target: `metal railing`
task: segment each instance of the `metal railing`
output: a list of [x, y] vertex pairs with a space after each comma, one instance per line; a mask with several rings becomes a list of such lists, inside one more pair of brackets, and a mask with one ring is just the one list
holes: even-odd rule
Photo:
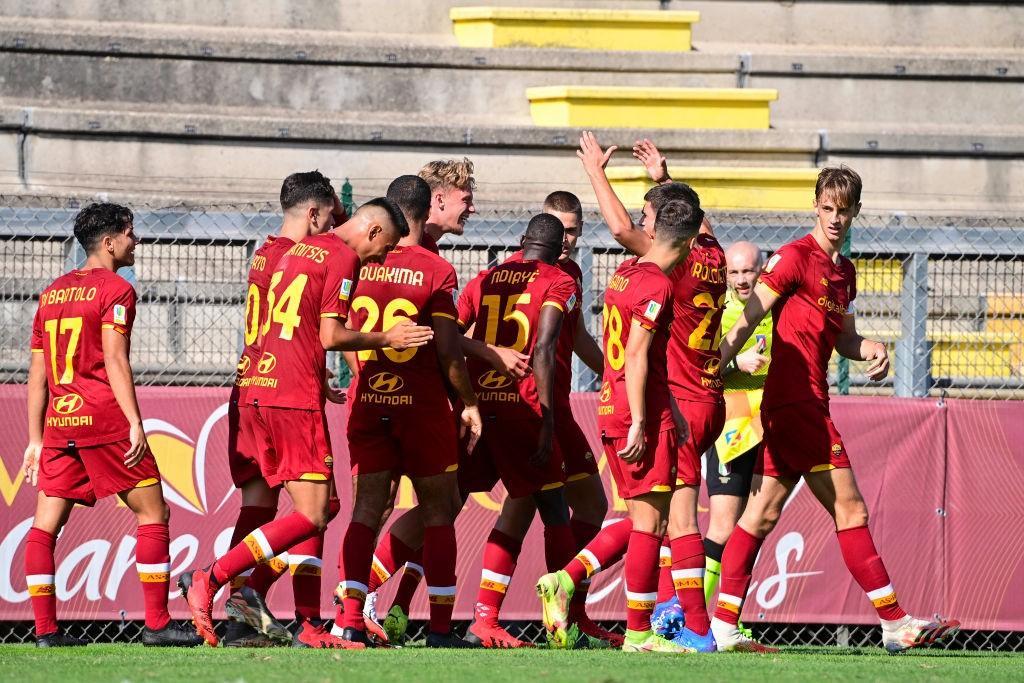
[[[835, 362], [837, 390], [914, 396], [937, 395], [983, 398], [1024, 398], [1024, 217], [953, 217], [864, 214], [855, 223], [849, 252], [858, 269], [858, 329], [889, 344], [894, 357], [894, 372], [881, 385], [867, 382], [861, 364], [851, 362], [848, 383]], [[135, 267], [122, 274], [136, 285], [140, 302], [132, 349], [136, 373], [141, 384], [225, 385], [231, 382], [241, 342], [247, 264], [254, 249], [280, 225], [279, 208], [269, 203], [159, 206], [134, 203], [136, 233], [142, 237]], [[84, 255], [71, 236], [71, 222], [83, 202], [69, 197], [0, 196], [0, 382], [24, 382], [27, 367], [30, 324], [38, 292], [56, 276], [82, 263]], [[441, 252], [456, 267], [461, 284], [518, 248], [519, 238], [534, 209], [479, 206], [461, 238], [444, 237]], [[583, 271], [588, 328], [597, 336], [604, 285], [624, 255], [595, 212], [587, 212], [577, 259]], [[806, 213], [710, 213], [722, 245], [741, 239], [753, 241], [767, 253], [808, 232], [813, 217]], [[594, 389], [595, 377], [579, 363], [574, 384], [578, 390]]]

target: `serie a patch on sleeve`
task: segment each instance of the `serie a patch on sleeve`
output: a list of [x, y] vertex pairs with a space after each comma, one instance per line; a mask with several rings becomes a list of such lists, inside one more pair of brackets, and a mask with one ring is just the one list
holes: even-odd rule
[[653, 322], [656, 322], [657, 318], [660, 313], [662, 306], [661, 304], [651, 299], [648, 303], [643, 316]]
[[567, 302], [567, 310], [571, 311], [575, 308], [577, 300], [576, 294], [574, 292], [570, 297]]
[[347, 300], [350, 296], [353, 283], [351, 279], [343, 279], [340, 288], [339, 295], [339, 299], [343, 300]]
[[113, 323], [121, 325], [126, 325], [127, 313], [126, 307], [124, 305], [116, 304], [113, 307]]

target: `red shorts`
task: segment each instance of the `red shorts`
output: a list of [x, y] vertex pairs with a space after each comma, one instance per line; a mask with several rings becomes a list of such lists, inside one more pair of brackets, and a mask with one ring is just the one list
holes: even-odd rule
[[252, 409], [255, 442], [259, 449], [259, 461], [263, 476], [271, 487], [279, 486], [287, 481], [305, 480], [316, 481], [330, 481], [333, 477], [333, 457], [324, 411], [257, 406]]
[[258, 450], [254, 435], [254, 406], [240, 403], [238, 399], [238, 387], [234, 387], [229, 404], [228, 419], [228, 461], [231, 478], [235, 487], [240, 488], [247, 482], [257, 477], [262, 477], [258, 457]]
[[725, 421], [725, 403], [700, 402], [676, 399], [680, 411], [689, 425], [690, 437], [687, 441], [679, 444], [678, 452], [676, 485], [699, 486], [701, 481], [701, 456], [709, 450], [722, 431]]
[[129, 468], [123, 462], [125, 452], [130, 448], [130, 441], [126, 439], [103, 445], [78, 448], [60, 448], [44, 447], [41, 452], [38, 477], [38, 488], [48, 496], [63, 498], [91, 507], [98, 499], [135, 488], [157, 485], [162, 480], [153, 454], [147, 454], [135, 467]]
[[454, 416], [446, 404], [433, 410], [386, 414], [376, 410], [367, 410], [354, 406], [350, 414], [347, 431], [352, 475], [367, 474], [386, 471], [415, 478], [432, 476], [457, 470], [459, 461], [457, 435]]
[[675, 426], [656, 433], [649, 432], [646, 436], [646, 447], [643, 455], [638, 462], [627, 463], [620, 458], [618, 454], [627, 445], [627, 437], [610, 437], [606, 436], [602, 438], [604, 454], [609, 465], [619, 496], [626, 500], [652, 492], [670, 492], [674, 490], [676, 478], [676, 462], [678, 446], [678, 433]]
[[555, 437], [564, 460], [566, 478], [567, 482], [581, 480], [598, 473], [597, 461], [592, 448], [586, 436], [573, 417], [571, 412], [567, 413], [560, 409], [556, 409], [556, 418]]
[[755, 467], [755, 473], [778, 478], [794, 479], [803, 474], [851, 466], [843, 441], [829, 414], [829, 407], [826, 402], [804, 401], [769, 409], [762, 409], [761, 417], [764, 430], [764, 444]]
[[510, 497], [517, 498], [564, 485], [565, 471], [557, 437], [553, 441], [553, 450], [546, 466], [539, 468], [531, 466], [528, 461], [536, 450], [539, 437], [540, 421], [485, 419], [482, 436], [473, 453], [463, 454], [459, 469], [460, 490], [464, 493], [490, 491], [500, 478]]

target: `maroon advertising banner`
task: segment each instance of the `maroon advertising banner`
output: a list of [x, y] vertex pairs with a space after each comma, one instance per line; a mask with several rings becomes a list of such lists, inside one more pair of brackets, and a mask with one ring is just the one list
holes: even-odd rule
[[[961, 619], [966, 628], [1024, 630], [1024, 535], [1019, 524], [1024, 510], [1024, 403], [842, 397], [833, 399], [832, 413], [845, 441], [871, 514], [870, 525], [904, 607], [923, 616], [938, 612]], [[191, 567], [204, 566], [227, 549], [240, 498], [231, 485], [226, 459], [228, 389], [159, 387], [138, 390], [148, 435], [160, 466], [171, 513], [172, 577]], [[746, 622], [875, 624], [874, 610], [844, 567], [830, 518], [802, 483], [788, 501], [782, 520], [763, 546], [743, 616]], [[115, 498], [88, 508], [76, 508], [57, 545], [57, 589], [61, 619], [137, 619], [143, 616], [141, 591], [134, 569], [134, 518]], [[2, 464], [0, 471], [0, 620], [26, 620], [32, 618], [23, 569], [24, 538], [31, 525], [36, 493], [19, 472], [26, 435], [25, 386], [0, 385]], [[476, 596], [483, 546], [505, 494], [500, 484], [492, 493], [473, 495], [458, 520], [459, 584], [456, 618], [469, 618]], [[328, 410], [343, 510], [328, 531], [324, 567], [324, 616], [329, 616], [329, 596], [337, 580], [337, 553], [348, 518], [349, 489], [344, 407], [331, 405]], [[527, 539], [501, 615], [507, 620], [540, 619], [533, 583], [544, 570], [542, 535], [537, 521]], [[625, 612], [619, 566], [599, 574], [590, 592], [590, 613], [597, 619], [622, 619]], [[573, 396], [574, 413], [595, 447], [598, 443], [594, 394]], [[283, 618], [291, 613], [291, 587], [279, 585], [270, 592], [271, 607]], [[604, 461], [600, 462], [613, 518], [625, 514]], [[394, 516], [416, 503], [410, 485], [403, 481]], [[414, 619], [426, 615], [426, 600], [421, 594], [413, 604]], [[185, 604], [175, 593], [171, 605], [174, 616], [185, 617]], [[707, 523], [706, 499], [701, 506], [702, 529]], [[393, 587], [383, 590], [382, 599], [387, 604]]]

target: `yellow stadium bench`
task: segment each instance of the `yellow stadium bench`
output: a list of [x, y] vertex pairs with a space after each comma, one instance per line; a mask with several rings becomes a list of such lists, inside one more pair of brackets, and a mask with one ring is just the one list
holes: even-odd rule
[[462, 47], [557, 47], [601, 50], [676, 52], [691, 50], [692, 25], [700, 19], [699, 12], [684, 11], [555, 9], [483, 7], [451, 8], [450, 15], [457, 43]]
[[604, 86], [546, 86], [526, 89], [534, 124], [547, 127], [656, 128], [691, 129], [768, 129], [770, 125], [770, 103], [778, 98], [778, 91], [771, 89], [623, 87]]
[[[818, 169], [723, 167], [674, 167], [669, 169], [673, 179], [690, 184], [700, 196], [702, 206], [719, 209], [811, 210]], [[644, 169], [635, 166], [607, 168], [607, 176], [625, 206], [632, 208], [643, 206], [643, 196], [654, 185]]]
[[[1010, 333], [929, 331], [928, 340], [932, 343], [931, 364], [932, 377], [988, 378], [1024, 377], [1024, 343], [1019, 335]], [[891, 355], [895, 356], [895, 342], [901, 337], [897, 331], [860, 331], [865, 337], [886, 342], [890, 349]]]
[[896, 259], [853, 259], [857, 274], [857, 286], [858, 294], [900, 294], [902, 289], [903, 274], [901, 261]]

